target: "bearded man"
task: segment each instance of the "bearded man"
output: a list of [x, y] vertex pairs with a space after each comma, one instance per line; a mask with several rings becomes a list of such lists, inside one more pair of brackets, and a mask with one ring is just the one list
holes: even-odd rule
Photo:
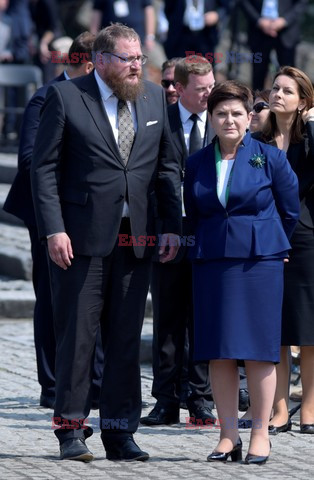
[[163, 220], [163, 233], [159, 250], [160, 260], [165, 262], [175, 258], [180, 230], [180, 179], [179, 168], [172, 151], [165, 97], [161, 87], [142, 80], [142, 66], [147, 58], [142, 53], [139, 36], [134, 30], [120, 24], [113, 24], [99, 32], [94, 44], [95, 71], [88, 76], [52, 85], [47, 94], [35, 143], [31, 176], [36, 216], [40, 238], [46, 240], [49, 255], [56, 337], [56, 397], [54, 423], [60, 427], [54, 431], [60, 443], [61, 459], [90, 461], [94, 458], [84, 442], [93, 431], [86, 424], [90, 405], [92, 358], [99, 322], [101, 326], [105, 360], [100, 405], [100, 420], [101, 436], [108, 460], [147, 460], [149, 456], [134, 443], [133, 434], [137, 429], [141, 410], [141, 393], [139, 356], [141, 331], [150, 276], [151, 259], [157, 240], [154, 220], [160, 215]]

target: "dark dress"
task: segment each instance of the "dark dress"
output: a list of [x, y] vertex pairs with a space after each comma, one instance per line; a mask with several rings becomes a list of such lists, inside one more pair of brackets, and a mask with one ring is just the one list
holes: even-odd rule
[[313, 147], [314, 137], [314, 122], [307, 122], [307, 137], [305, 141], [295, 145], [290, 145], [287, 154], [289, 160], [298, 177], [300, 185], [300, 194], [301, 206], [300, 219], [291, 240], [292, 249], [289, 263], [285, 265], [283, 314], [282, 323], [282, 345], [296, 345], [301, 346], [314, 345], [314, 151]]
[[[195, 322], [195, 360], [228, 359], [280, 362], [281, 315], [283, 290], [283, 258], [291, 247], [288, 240], [294, 229], [298, 216], [299, 205], [297, 180], [284, 153], [278, 149], [252, 139], [250, 134], [246, 134], [236, 156], [227, 204], [225, 209], [218, 200], [215, 158], [213, 143], [188, 159], [185, 176], [185, 208], [196, 240], [190, 254], [193, 264], [193, 286]], [[249, 162], [257, 154], [266, 160], [260, 169]]]

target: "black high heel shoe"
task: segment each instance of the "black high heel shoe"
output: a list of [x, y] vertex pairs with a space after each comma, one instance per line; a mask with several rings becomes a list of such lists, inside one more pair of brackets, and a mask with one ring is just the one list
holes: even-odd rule
[[[269, 454], [268, 456], [261, 456], [248, 453], [244, 461], [245, 464], [249, 464], [262, 465], [266, 463], [269, 458]], [[272, 446], [270, 441], [270, 450]]]
[[230, 455], [231, 457], [232, 462], [240, 462], [242, 459], [242, 442], [240, 438], [239, 438], [236, 445], [235, 445], [231, 451], [227, 452], [223, 452], [213, 451], [207, 458], [207, 462], [211, 462], [217, 461], [226, 462], [228, 459]]
[[272, 435], [276, 435], [280, 433], [285, 432], [291, 431], [292, 426], [292, 422], [290, 418], [289, 418], [286, 424], [279, 426], [269, 425], [268, 430], [269, 434]]

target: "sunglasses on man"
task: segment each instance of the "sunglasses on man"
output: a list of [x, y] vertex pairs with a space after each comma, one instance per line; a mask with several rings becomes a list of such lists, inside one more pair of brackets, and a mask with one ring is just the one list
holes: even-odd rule
[[253, 106], [253, 109], [255, 113], [259, 113], [264, 109], [269, 109], [269, 104], [265, 102], [258, 102], [257, 104]]
[[163, 79], [162, 81], [161, 79], [161, 84], [163, 88], [167, 89], [172, 85], [174, 87], [175, 87], [175, 83], [174, 80], [169, 80]]

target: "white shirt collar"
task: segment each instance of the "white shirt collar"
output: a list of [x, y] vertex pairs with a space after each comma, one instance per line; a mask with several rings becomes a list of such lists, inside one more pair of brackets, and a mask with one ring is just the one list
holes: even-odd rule
[[114, 95], [112, 90], [101, 78], [95, 68], [94, 72], [95, 78], [99, 88], [101, 95], [102, 99], [105, 101], [107, 101], [110, 96]]
[[[179, 98], [178, 105], [179, 111], [182, 124], [186, 123], [189, 120], [192, 113], [184, 107]], [[207, 117], [207, 110], [205, 110], [205, 111], [197, 113], [198, 116], [200, 120], [204, 123], [206, 123]]]

